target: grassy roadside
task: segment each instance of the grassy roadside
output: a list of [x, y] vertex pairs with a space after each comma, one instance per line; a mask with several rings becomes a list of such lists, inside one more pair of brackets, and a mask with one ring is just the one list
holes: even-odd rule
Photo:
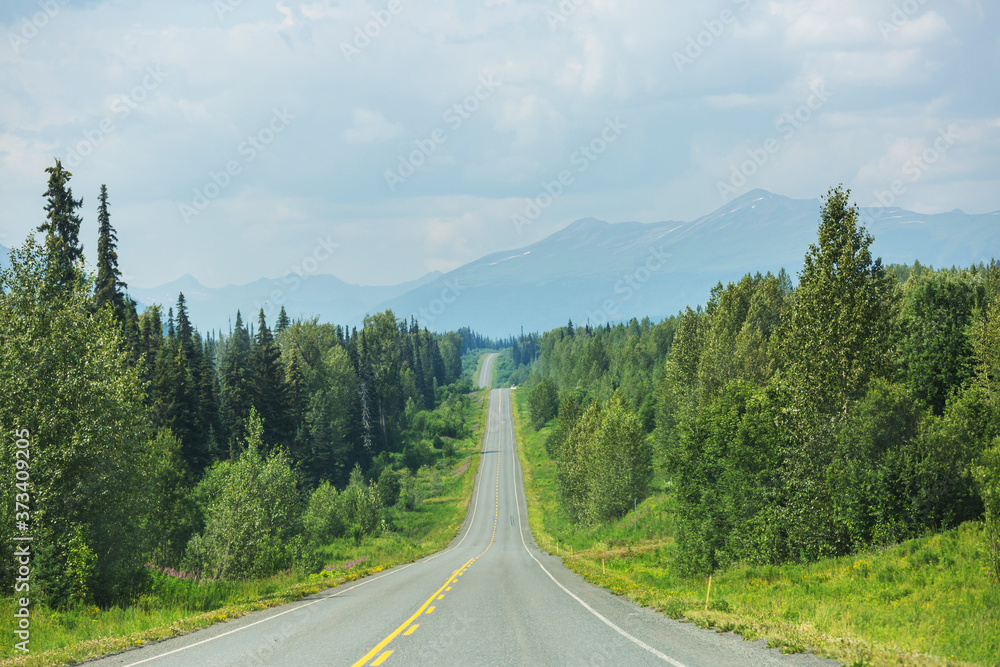
[[[479, 464], [482, 436], [486, 421], [488, 391], [477, 391], [466, 416], [475, 426], [471, 437], [455, 442], [456, 460], [420, 468], [418, 479], [424, 499], [418, 511], [406, 512], [390, 508], [387, 518], [394, 529], [378, 537], [366, 537], [359, 545], [349, 538], [338, 540], [323, 549], [327, 569], [318, 574], [290, 571], [260, 580], [225, 582], [201, 587], [183, 586], [183, 591], [171, 591], [144, 598], [128, 609], [83, 609], [65, 612], [32, 607], [30, 655], [14, 651], [10, 621], [3, 622], [5, 641], [0, 650], [0, 665], [43, 667], [71, 664], [181, 634], [273, 607], [422, 558], [444, 548], [457, 534], [465, 518]], [[0, 618], [13, 619], [14, 601], [8, 597], [0, 600]]]
[[668, 615], [722, 631], [734, 631], [749, 639], [767, 638], [769, 644], [790, 653], [807, 650], [854, 665], [925, 665], [1000, 664], [1000, 595], [983, 565], [980, 524], [966, 524], [952, 531], [913, 540], [881, 550], [802, 565], [736, 567], [713, 575], [710, 600], [706, 606], [707, 581], [678, 577], [670, 568], [674, 555], [671, 493], [662, 482], [657, 493], [638, 506], [637, 520], [631, 514], [615, 524], [588, 528], [571, 525], [559, 510], [555, 465], [543, 448], [551, 426], [536, 432], [529, 425], [526, 394], [514, 391], [515, 419], [531, 529], [537, 542], [591, 582]]

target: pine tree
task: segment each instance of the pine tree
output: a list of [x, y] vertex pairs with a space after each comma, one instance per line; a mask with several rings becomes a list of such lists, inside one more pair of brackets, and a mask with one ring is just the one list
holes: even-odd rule
[[287, 403], [285, 392], [283, 367], [280, 362], [281, 353], [267, 325], [263, 307], [259, 312], [257, 333], [254, 342], [252, 355], [254, 372], [254, 403], [264, 422], [264, 441], [270, 444], [288, 443], [286, 411]]
[[229, 437], [230, 457], [234, 457], [246, 436], [246, 423], [253, 405], [253, 389], [251, 359], [251, 340], [238, 310], [234, 329], [227, 342], [220, 369], [220, 383], [222, 388], [220, 400], [223, 427]]
[[46, 168], [46, 172], [50, 174], [47, 191], [43, 196], [48, 200], [44, 208], [47, 214], [45, 222], [38, 227], [38, 231], [46, 233], [46, 252], [54, 261], [50, 262], [53, 275], [49, 282], [58, 287], [68, 285], [76, 276], [75, 265], [82, 255], [82, 247], [79, 241], [79, 233], [82, 220], [76, 212], [83, 204], [82, 199], [74, 201], [71, 188], [67, 186], [72, 174], [63, 169], [60, 161], [56, 160], [55, 166]]
[[187, 312], [186, 301], [183, 292], [180, 292], [178, 297], [177, 306], [176, 325], [177, 329], [176, 333], [185, 352], [189, 359], [195, 358], [195, 351], [193, 329]]
[[118, 267], [117, 236], [109, 217], [107, 186], [102, 184], [99, 199], [98, 219], [97, 274], [95, 289], [96, 306], [99, 309], [109, 304], [120, 323], [124, 323], [127, 316], [127, 309], [123, 289], [127, 285], [120, 280], [121, 275]]
[[289, 327], [290, 321], [287, 315], [284, 305], [282, 305], [275, 325], [275, 334], [279, 334]]

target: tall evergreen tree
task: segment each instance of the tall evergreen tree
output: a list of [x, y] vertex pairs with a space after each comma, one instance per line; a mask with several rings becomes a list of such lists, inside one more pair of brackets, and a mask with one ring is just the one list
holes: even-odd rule
[[281, 353], [267, 325], [263, 307], [258, 315], [258, 328], [253, 347], [254, 387], [254, 403], [264, 422], [264, 441], [269, 444], [287, 444], [289, 440], [287, 429], [287, 400], [285, 395], [284, 374], [281, 362]]
[[290, 325], [290, 321], [287, 315], [284, 305], [282, 305], [275, 325], [275, 334], [278, 334], [284, 331]]
[[220, 368], [221, 395], [220, 400], [223, 426], [229, 439], [231, 457], [235, 456], [246, 437], [246, 421], [249, 417], [254, 398], [251, 359], [251, 340], [238, 310], [234, 329], [227, 342]]
[[107, 186], [102, 184], [99, 198], [98, 219], [97, 273], [95, 289], [97, 309], [109, 305], [119, 322], [125, 323], [127, 311], [123, 289], [127, 285], [120, 280], [121, 274], [118, 266], [117, 243], [117, 236], [109, 217]]
[[46, 172], [50, 174], [47, 191], [43, 195], [46, 199], [46, 221], [38, 227], [38, 231], [46, 233], [46, 252], [53, 260], [50, 264], [51, 277], [49, 281], [56, 286], [65, 286], [72, 281], [76, 273], [75, 265], [82, 255], [82, 247], [79, 241], [79, 233], [82, 220], [76, 212], [82, 205], [84, 201], [74, 199], [68, 184], [72, 174], [63, 169], [60, 161], [56, 159], [55, 166], [46, 168]]

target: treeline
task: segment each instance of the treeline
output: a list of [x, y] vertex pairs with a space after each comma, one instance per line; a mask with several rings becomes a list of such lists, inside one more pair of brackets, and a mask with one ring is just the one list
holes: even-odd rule
[[[817, 242], [810, 246], [796, 288], [785, 274], [752, 275], [714, 289], [707, 305], [653, 326], [643, 322], [592, 331], [566, 328], [543, 335], [540, 360], [533, 367], [532, 415], [537, 424], [559, 414], [551, 451], [562, 470], [589, 469], [600, 475], [590, 428], [578, 415], [580, 405], [612, 401], [634, 412], [649, 432], [655, 460], [677, 493], [679, 565], [689, 573], [709, 572], [734, 562], [777, 563], [844, 554], [872, 544], [888, 543], [984, 517], [983, 498], [997, 498], [1000, 417], [1000, 264], [937, 271], [924, 267], [885, 267], [869, 253], [873, 239], [859, 224], [858, 210], [848, 205], [849, 193], [837, 188], [826, 196]], [[570, 482], [562, 484], [564, 503], [574, 516], [584, 493]], [[575, 438], [589, 441], [591, 449], [565, 446]], [[987, 522], [996, 522], [995, 510], [987, 508]]]
[[[83, 603], [124, 604], [148, 588], [151, 568], [185, 568], [202, 577], [259, 576], [292, 566], [311, 567], [311, 548], [330, 538], [349, 534], [358, 539], [385, 527], [382, 509], [398, 503], [413, 510], [413, 470], [453, 452], [449, 439], [467, 436], [464, 418], [472, 381], [462, 377], [463, 335], [437, 335], [385, 312], [366, 318], [360, 331], [312, 321], [290, 321], [283, 308], [272, 332], [261, 311], [253, 328], [238, 314], [232, 332], [202, 337], [189, 319], [183, 293], [165, 315], [158, 305], [138, 313], [121, 279], [106, 187], [102, 186], [98, 210], [99, 236], [96, 277], [86, 274], [79, 238], [81, 202], [67, 185], [71, 175], [57, 162], [49, 172], [43, 246], [31, 236], [10, 255], [11, 267], [0, 276], [0, 423], [4, 461], [14, 470], [15, 433], [29, 432], [29, 482], [18, 488], [14, 474], [2, 476], [0, 491], [30, 509], [5, 502], [0, 513], [0, 537], [8, 544], [15, 534], [32, 537], [32, 596], [59, 608]], [[11, 561], [0, 566], [0, 580], [12, 590], [16, 571]]]

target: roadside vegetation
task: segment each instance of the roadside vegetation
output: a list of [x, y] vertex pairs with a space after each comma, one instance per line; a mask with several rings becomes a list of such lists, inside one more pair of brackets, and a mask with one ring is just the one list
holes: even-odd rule
[[[17, 600], [26, 599], [28, 620], [14, 619], [15, 598], [0, 597], [0, 629], [11, 640], [0, 645], [0, 656], [45, 661], [46, 651], [72, 645], [53, 661], [98, 653], [109, 646], [167, 635], [296, 597], [324, 585], [421, 556], [445, 545], [459, 527], [475, 467], [484, 394], [476, 394], [462, 358], [472, 348], [496, 345], [467, 329], [438, 335], [388, 311], [365, 317], [361, 330], [259, 310], [252, 328], [237, 310], [230, 332], [198, 332], [181, 293], [174, 307], [148, 306], [140, 313], [121, 279], [108, 191], [104, 186], [98, 198], [96, 276], [86, 271], [80, 241], [82, 203], [69, 188], [70, 175], [57, 160], [48, 173], [41, 244], [31, 235], [12, 253], [0, 279], [0, 451], [7, 474], [0, 477], [0, 542], [30, 546], [27, 558], [0, 561], [0, 587], [10, 596], [19, 577]], [[30, 623], [30, 641], [14, 642], [13, 623]]]
[[[453, 455], [438, 457], [412, 472], [405, 468], [398, 472], [398, 487], [389, 490], [397, 498], [373, 499], [374, 519], [380, 529], [362, 534], [350, 529], [352, 504], [372, 490], [379, 494], [385, 492], [386, 473], [370, 484], [360, 474], [341, 492], [330, 486], [321, 486], [302, 502], [304, 533], [313, 546], [310, 567], [294, 566], [268, 576], [216, 578], [168, 568], [150, 567], [148, 591], [130, 605], [103, 608], [91, 605], [60, 610], [45, 606], [32, 609], [32, 650], [29, 656], [18, 655], [5, 643], [0, 664], [32, 666], [63, 665], [122, 650], [236, 618], [245, 614], [292, 601], [325, 589], [368, 576], [441, 550], [456, 536], [464, 519], [478, 466], [482, 429], [486, 416], [486, 392], [478, 392], [463, 399], [463, 418], [469, 425], [469, 436], [452, 441]], [[10, 597], [0, 601], [0, 614], [10, 619], [16, 607]]]
[[[725, 583], [736, 571], [755, 581], [788, 580], [824, 596], [849, 587], [838, 573], [845, 565], [878, 583], [864, 603], [852, 597], [812, 609], [776, 596], [795, 611], [785, 614], [756, 602], [744, 608], [766, 622], [788, 619], [837, 632], [847, 627], [818, 622], [843, 607], [843, 617], [883, 619], [857, 622], [855, 631], [876, 642], [897, 631], [904, 645], [945, 659], [954, 654], [997, 663], [998, 555], [1000, 476], [1000, 266], [996, 264], [938, 270], [919, 265], [884, 267], [871, 253], [872, 242], [846, 192], [837, 187], [827, 195], [815, 243], [808, 248], [796, 286], [785, 272], [750, 275], [714, 289], [708, 304], [655, 324], [646, 319], [612, 326], [572, 325], [520, 340], [497, 359], [509, 377], [519, 377], [522, 419], [537, 434], [548, 465], [542, 509], [556, 534], [576, 550], [604, 552], [619, 533], [612, 527], [631, 524], [633, 503], [640, 503], [661, 535], [659, 544], [633, 545], [627, 572], [637, 557], [666, 591], [684, 592], [711, 577]], [[927, 632], [925, 618], [964, 626]], [[912, 612], [879, 616], [882, 605]], [[828, 567], [823, 583], [807, 577]], [[672, 613], [695, 614], [681, 602]], [[962, 601], [944, 601], [949, 587]], [[946, 575], [931, 574], [944, 561]], [[570, 535], [591, 536], [574, 545]]]
[[949, 530], [843, 556], [810, 562], [775, 565], [735, 564], [714, 572], [707, 606], [708, 576], [684, 574], [677, 542], [677, 503], [674, 485], [661, 475], [653, 479], [651, 495], [618, 520], [598, 523], [575, 522], [560, 501], [557, 463], [547, 454], [545, 444], [560, 426], [557, 418], [537, 432], [531, 425], [527, 392], [514, 392], [515, 419], [532, 535], [541, 548], [562, 558], [566, 565], [589, 581], [667, 615], [721, 631], [735, 631], [749, 640], [766, 638], [769, 646], [788, 652], [811, 651], [852, 665], [947, 665], [1000, 663], [1000, 606], [996, 584], [985, 562], [987, 554], [981, 522], [968, 522]]

